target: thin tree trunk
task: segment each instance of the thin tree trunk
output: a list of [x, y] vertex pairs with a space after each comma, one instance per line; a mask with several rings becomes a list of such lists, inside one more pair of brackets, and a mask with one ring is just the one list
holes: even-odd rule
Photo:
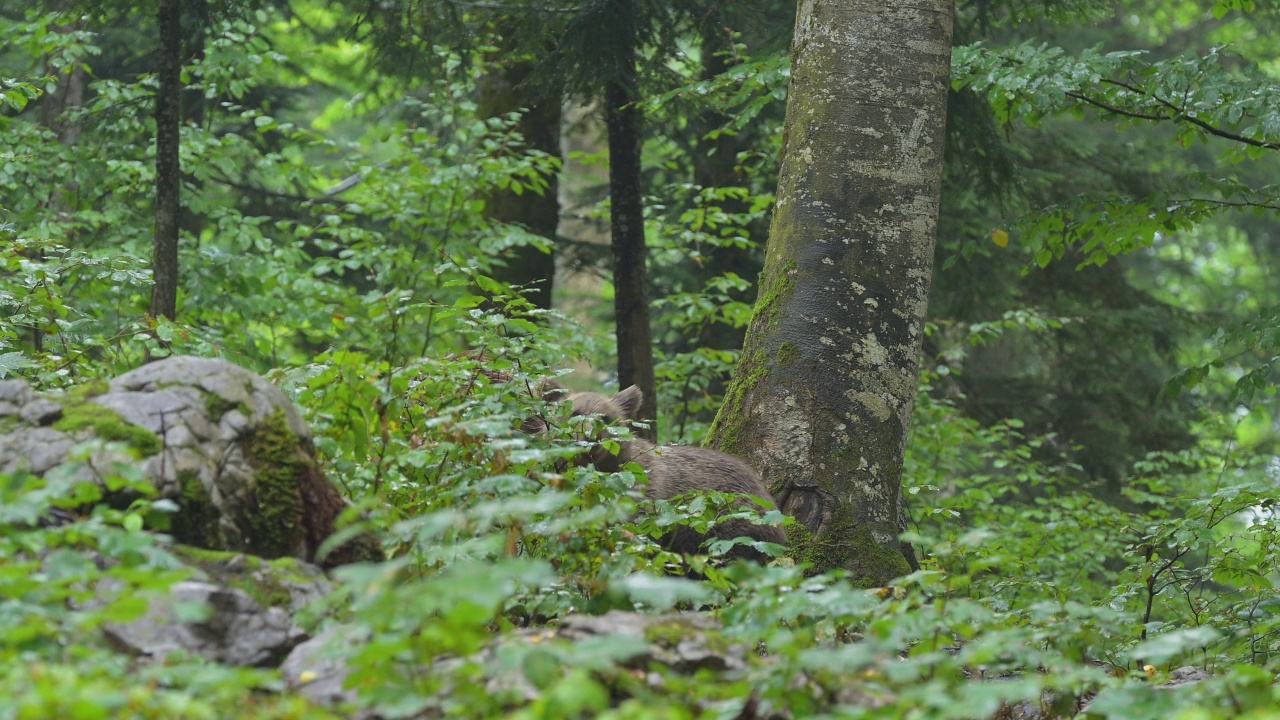
[[[736, 133], [724, 132], [711, 139], [707, 136], [726, 126], [732, 118], [708, 106], [689, 122], [699, 133], [692, 158], [693, 183], [703, 188], [722, 188], [749, 185], [737, 174], [737, 153], [750, 144], [753, 134], [751, 127]], [[716, 3], [698, 26], [702, 64], [701, 79], [710, 80], [729, 70], [730, 63], [724, 52], [732, 48], [731, 28], [737, 26], [738, 6]], [[731, 272], [741, 277], [756, 277], [759, 272], [759, 257], [757, 252], [744, 252], [739, 246], [704, 248], [705, 260], [699, 267], [698, 280], [704, 285], [709, 278]], [[696, 337], [683, 338], [676, 347], [682, 352], [694, 351], [699, 348], [740, 349], [743, 345], [745, 330], [725, 323], [709, 323], [701, 327]], [[735, 214], [747, 212], [750, 205], [741, 198], [727, 197], [715, 203], [727, 213]], [[705, 390], [714, 395], [723, 395], [727, 381], [715, 376]], [[756, 239], [766, 237], [768, 226], [762, 221], [746, 228]]]
[[[47, 127], [56, 134], [60, 143], [66, 145], [74, 144], [81, 132], [81, 126], [68, 120], [67, 114], [69, 110], [83, 106], [86, 86], [86, 75], [82, 63], [76, 63], [69, 68], [57, 73], [57, 83], [54, 91], [42, 97], [40, 109], [41, 124]], [[54, 32], [66, 32], [82, 29], [83, 22], [72, 26], [57, 26], [49, 29]]]
[[649, 422], [650, 428], [640, 434], [651, 439], [656, 438], [656, 428], [653, 424], [656, 413], [655, 378], [649, 308], [644, 226], [642, 210], [641, 145], [638, 110], [633, 105], [637, 96], [636, 57], [633, 34], [632, 41], [617, 49], [620, 60], [620, 75], [606, 84], [604, 97], [609, 151], [611, 214], [611, 245], [613, 258], [619, 386], [625, 388], [633, 384], [640, 386], [644, 396], [638, 417]]
[[178, 0], [158, 0], [157, 15], [159, 38], [158, 88], [155, 103], [156, 135], [156, 181], [155, 228], [153, 258], [153, 290], [150, 309], [152, 317], [175, 318], [178, 277], [178, 248], [181, 180], [179, 154], [181, 111], [181, 34], [180, 21], [181, 7]]
[[[81, 133], [81, 126], [69, 117], [71, 111], [84, 105], [86, 85], [86, 72], [82, 63], [77, 62], [56, 73], [56, 85], [53, 91], [43, 96], [40, 105], [40, 123], [51, 130], [62, 145], [74, 145]], [[78, 191], [74, 168], [68, 168], [69, 178], [51, 193], [50, 206], [61, 217], [75, 210], [69, 203], [73, 203]], [[86, 23], [82, 20], [70, 25], [50, 26], [50, 32], [67, 33], [82, 30]], [[52, 58], [46, 58], [46, 64], [50, 67]]]
[[798, 10], [779, 188], [758, 300], [741, 361], [712, 431], [712, 444], [746, 458], [762, 472], [784, 511], [800, 522], [789, 538], [795, 553], [818, 571], [850, 569], [868, 585], [880, 585], [916, 566], [914, 552], [898, 540], [904, 518], [900, 489], [904, 452], [918, 379], [918, 362], [930, 284], [941, 179], [952, 23], [952, 0], [929, 0], [908, 4], [866, 0], [801, 0]]
[[[205, 60], [205, 39], [212, 21], [206, 13], [197, 13], [196, 22], [192, 22], [191, 15], [187, 15], [187, 26], [185, 30], [181, 57], [189, 64], [199, 64]], [[181, 121], [183, 125], [202, 131], [209, 131], [205, 124], [205, 113], [208, 100], [205, 96], [204, 88], [199, 86], [189, 87], [184, 86], [181, 92]], [[198, 245], [198, 239], [202, 237], [206, 216], [185, 205], [180, 209], [179, 237], [193, 238]], [[199, 195], [203, 189], [203, 181], [198, 177], [189, 174], [183, 178], [184, 184], [194, 191], [193, 195]]]
[[[742, 144], [740, 138], [732, 134], [724, 133], [711, 140], [705, 139], [708, 134], [726, 125], [732, 119], [717, 110], [708, 109], [703, 111], [694, 121], [698, 130], [697, 154], [693, 163], [694, 183], [704, 187], [725, 187], [738, 184], [734, 172], [736, 164], [736, 155]], [[710, 80], [729, 70], [729, 64], [722, 53], [730, 49], [731, 39], [723, 23], [717, 21], [730, 13], [731, 9], [718, 6], [714, 19], [705, 20], [699, 28], [702, 69], [700, 76], [702, 80]]]

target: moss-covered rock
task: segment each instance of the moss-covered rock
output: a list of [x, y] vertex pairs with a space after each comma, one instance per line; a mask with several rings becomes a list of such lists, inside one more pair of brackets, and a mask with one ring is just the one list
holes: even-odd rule
[[330, 585], [318, 568], [291, 557], [279, 558], [270, 560], [242, 553], [210, 550], [179, 544], [173, 548], [174, 554], [185, 564], [197, 570], [207, 579], [220, 585], [243, 591], [264, 607], [278, 607], [290, 612], [295, 612], [330, 589]]
[[[280, 391], [260, 376], [225, 361], [188, 357], [174, 357], [152, 363], [107, 382], [91, 381], [64, 393], [45, 395], [16, 380], [0, 383], [0, 473], [23, 470], [41, 475], [69, 462], [77, 445], [96, 438], [122, 444], [129, 450], [121, 453], [118, 445], [91, 449], [91, 461], [72, 468], [87, 482], [111, 483], [110, 474], [141, 471], [160, 496], [174, 501], [180, 508], [169, 529], [179, 541], [211, 549], [313, 560], [349, 504], [327, 479], [316, 458], [309, 431], [299, 412]], [[325, 560], [326, 565], [383, 558], [379, 541], [362, 535], [340, 547]]]
[[216, 548], [227, 547], [227, 540], [220, 523], [221, 515], [205, 485], [196, 474], [189, 472], [179, 473], [180, 487], [180, 494], [178, 498], [179, 511], [171, 525], [171, 533], [177, 541], [186, 545], [207, 548]]
[[118, 413], [110, 409], [86, 400], [77, 401], [76, 396], [69, 394], [64, 397], [62, 418], [52, 425], [55, 429], [68, 434], [77, 434], [87, 430], [91, 436], [102, 440], [122, 442], [137, 452], [141, 458], [155, 455], [161, 451], [162, 443], [159, 437], [148, 429], [130, 423]]
[[307, 459], [302, 451], [299, 438], [289, 430], [282, 411], [276, 410], [255, 428], [247, 446], [247, 455], [254, 469], [254, 482], [253, 493], [257, 511], [250, 516], [252, 531], [249, 550], [264, 557], [272, 558], [295, 554], [306, 545], [303, 505], [300, 480], [306, 471]]

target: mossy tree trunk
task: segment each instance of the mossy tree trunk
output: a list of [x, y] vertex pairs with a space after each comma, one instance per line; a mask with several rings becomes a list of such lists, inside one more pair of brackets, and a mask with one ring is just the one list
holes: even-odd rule
[[928, 0], [906, 5], [875, 0], [801, 0], [798, 7], [779, 187], [756, 308], [741, 361], [712, 431], [711, 444], [751, 461], [767, 480], [783, 510], [800, 523], [790, 538], [797, 555], [820, 571], [841, 568], [857, 573], [866, 585], [879, 585], [916, 567], [914, 552], [897, 539], [904, 526], [900, 486], [905, 445], [919, 373], [918, 362], [931, 275], [941, 178], [952, 25], [952, 0]]
[[644, 394], [638, 417], [650, 423], [649, 429], [639, 433], [652, 440], [655, 436], [656, 387], [649, 308], [647, 263], [642, 205], [640, 113], [634, 104], [638, 99], [636, 11], [632, 0], [618, 0], [613, 18], [617, 23], [617, 76], [609, 79], [604, 88], [605, 114], [608, 138], [611, 233], [614, 285], [619, 387], [638, 385]]
[[178, 249], [181, 177], [179, 156], [181, 111], [181, 4], [176, 0], [158, 0], [157, 21], [159, 38], [158, 61], [158, 87], [155, 102], [156, 138], [156, 188], [153, 260], [153, 285], [150, 312], [153, 317], [175, 318], [178, 277]]

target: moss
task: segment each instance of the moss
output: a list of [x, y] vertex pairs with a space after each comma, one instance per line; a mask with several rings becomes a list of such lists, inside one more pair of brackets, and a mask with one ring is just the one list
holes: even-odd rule
[[[729, 453], [742, 455], [744, 449], [741, 434], [746, 422], [746, 415], [743, 400], [747, 395], [768, 373], [770, 368], [766, 354], [763, 349], [757, 349], [749, 355], [745, 353], [726, 392], [723, 406], [716, 416], [708, 433], [708, 442]], [[760, 294], [754, 309], [747, 342], [764, 334], [766, 327], [776, 321], [781, 303], [790, 293], [794, 287], [793, 273], [797, 267], [795, 260], [788, 260], [776, 274], [767, 272], [762, 276]]]
[[185, 563], [199, 569], [212, 578], [227, 586], [243, 591], [264, 607], [290, 607], [293, 598], [286, 583], [291, 582], [302, 584], [313, 582], [314, 578], [299, 571], [298, 561], [293, 558], [281, 558], [269, 561], [255, 556], [234, 552], [202, 549], [179, 544], [173, 548], [174, 554]]
[[787, 530], [790, 552], [797, 561], [811, 564], [810, 573], [817, 574], [836, 569], [847, 569], [853, 572], [859, 586], [868, 588], [886, 586], [891, 579], [911, 573], [911, 568], [896, 540], [890, 548], [876, 542], [866, 525], [855, 520], [849, 507], [844, 503], [837, 509], [830, 528], [820, 537], [814, 537], [797, 523]]
[[238, 557], [243, 556], [247, 565], [257, 569], [264, 560], [253, 556], [231, 551], [213, 550], [183, 545], [175, 545], [173, 549], [174, 554], [184, 561], [202, 569], [207, 569], [206, 566], [210, 564], [225, 564]]
[[251, 411], [247, 404], [243, 402], [234, 402], [223, 397], [217, 393], [207, 392], [204, 395], [204, 402], [206, 414], [210, 417], [216, 420], [220, 418], [228, 412], [236, 410], [246, 417], [251, 417]]
[[64, 397], [70, 400], [75, 404], [83, 403], [91, 398], [103, 395], [109, 392], [110, 388], [109, 384], [106, 380], [99, 378], [81, 384], [69, 389], [64, 393]]
[[208, 490], [198, 476], [189, 472], [181, 472], [178, 476], [180, 487], [178, 502], [179, 510], [174, 520], [171, 533], [178, 542], [205, 548], [227, 548], [225, 535], [219, 522], [220, 513], [214, 505]]
[[645, 628], [644, 635], [646, 642], [668, 648], [676, 648], [679, 643], [688, 639], [699, 639], [708, 649], [718, 653], [725, 653], [731, 648], [731, 644], [718, 632], [706, 630], [699, 630], [677, 619], [673, 619], [651, 624]]
[[779, 348], [777, 355], [777, 363], [780, 367], [789, 365], [795, 362], [799, 357], [799, 351], [797, 346], [791, 342], [783, 342]]
[[743, 454], [740, 442], [742, 429], [746, 420], [743, 401], [748, 391], [754, 388], [768, 373], [768, 365], [763, 351], [757, 351], [748, 359], [745, 355], [726, 391], [723, 406], [714, 419], [708, 434], [708, 442], [715, 441], [719, 448], [732, 454]]
[[763, 277], [759, 296], [753, 311], [752, 323], [753, 329], [758, 319], [767, 317], [768, 324], [772, 324], [777, 318], [779, 311], [780, 301], [789, 295], [794, 286], [794, 280], [791, 274], [798, 268], [796, 260], [792, 259], [787, 261], [776, 275]]
[[248, 444], [247, 453], [255, 471], [255, 497], [257, 507], [250, 511], [250, 551], [265, 557], [279, 557], [292, 554], [302, 547], [304, 508], [300, 490], [299, 479], [307, 469], [307, 459], [301, 450], [299, 439], [289, 430], [284, 411], [277, 409], [261, 423]]
[[117, 412], [91, 402], [79, 400], [68, 393], [62, 397], [63, 415], [52, 427], [69, 435], [88, 428], [95, 437], [105, 440], [122, 442], [137, 451], [141, 457], [148, 457], [159, 453], [163, 447], [159, 437], [146, 428], [130, 423]]
[[798, 563], [802, 562], [806, 555], [813, 540], [813, 536], [810, 530], [801, 522], [797, 521], [785, 528], [787, 544], [787, 555]]
[[695, 633], [684, 623], [672, 620], [648, 625], [645, 629], [644, 634], [646, 642], [657, 644], [667, 647], [675, 647], [681, 641]]

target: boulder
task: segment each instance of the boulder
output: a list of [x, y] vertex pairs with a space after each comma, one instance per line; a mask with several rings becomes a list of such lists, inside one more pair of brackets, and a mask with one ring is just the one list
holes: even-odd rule
[[152, 598], [144, 616], [128, 624], [108, 624], [103, 627], [104, 635], [118, 648], [141, 658], [163, 661], [174, 650], [236, 667], [273, 667], [309, 635], [293, 623], [292, 616], [308, 603], [333, 589], [321, 569], [289, 557], [270, 561], [241, 554], [200, 550], [178, 546], [173, 551], [193, 572], [193, 578], [173, 584], [165, 595]]
[[[313, 561], [322, 542], [333, 532], [336, 519], [348, 504], [323, 474], [314, 452], [310, 432], [298, 411], [283, 393], [260, 376], [224, 360], [180, 356], [160, 360], [106, 382], [94, 381], [64, 393], [38, 394], [20, 380], [0, 381], [0, 474], [22, 471], [42, 475], [58, 468], [100, 483], [123, 465], [137, 467], [163, 497], [174, 501], [179, 509], [172, 523], [172, 535], [181, 543], [207, 549], [248, 553], [266, 558], [293, 557]], [[353, 561], [381, 559], [380, 547], [374, 538], [357, 537], [320, 560], [327, 567]], [[91, 450], [87, 462], [71, 450], [90, 440], [110, 441]]]

